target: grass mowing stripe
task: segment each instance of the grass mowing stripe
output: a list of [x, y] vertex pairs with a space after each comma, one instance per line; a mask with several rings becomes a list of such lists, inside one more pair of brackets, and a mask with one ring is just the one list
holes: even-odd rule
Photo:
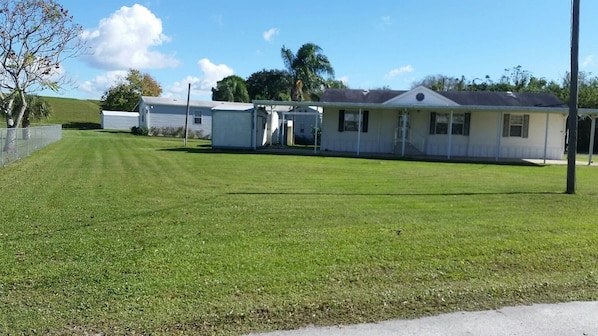
[[596, 189], [592, 184], [598, 174], [596, 167], [578, 167], [578, 194], [564, 195], [566, 168], [477, 164], [434, 163], [344, 158], [282, 156], [245, 153], [194, 152], [194, 147], [205, 143], [192, 140], [189, 150], [180, 149], [181, 139], [135, 137], [128, 134], [97, 131], [65, 131], [64, 139], [3, 170], [0, 179], [7, 202], [0, 214], [0, 333], [67, 335], [101, 332], [108, 334], [233, 334], [294, 327], [310, 324], [337, 324], [426, 315], [437, 312], [495, 307], [507, 304], [596, 299], [598, 295]]

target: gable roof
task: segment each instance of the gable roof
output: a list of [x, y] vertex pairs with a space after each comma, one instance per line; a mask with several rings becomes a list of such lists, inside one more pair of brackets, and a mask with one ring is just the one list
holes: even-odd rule
[[362, 103], [366, 103], [381, 104], [408, 91], [390, 90], [370, 90], [348, 89], [326, 89], [323, 94], [320, 100], [322, 102], [339, 102]]
[[[511, 106], [534, 107], [566, 107], [568, 106], [551, 93], [535, 93], [475, 91], [434, 91], [438, 94], [460, 105], [469, 106]], [[381, 104], [411, 91], [393, 90], [373, 90], [367, 91], [356, 89], [327, 89], [322, 96], [321, 102], [335, 102], [360, 103]]]

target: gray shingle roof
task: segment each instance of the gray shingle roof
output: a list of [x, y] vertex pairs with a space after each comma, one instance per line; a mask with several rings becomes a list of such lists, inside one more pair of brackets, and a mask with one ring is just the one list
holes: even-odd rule
[[320, 100], [321, 102], [338, 102], [361, 103], [383, 103], [408, 91], [388, 90], [370, 90], [368, 91], [352, 89], [326, 89]]
[[553, 94], [547, 93], [497, 92], [477, 91], [443, 91], [437, 93], [461, 105], [505, 106], [519, 106], [542, 107], [565, 107], [567, 106]]
[[[496, 106], [518, 106], [541, 107], [566, 107], [568, 106], [552, 94], [548, 93], [493, 92], [483, 91], [437, 91], [437, 93], [461, 105]], [[327, 89], [320, 100], [323, 102], [371, 103], [376, 104], [380, 104], [405, 93], [409, 91], [393, 90], [371, 90], [367, 91], [356, 89]]]

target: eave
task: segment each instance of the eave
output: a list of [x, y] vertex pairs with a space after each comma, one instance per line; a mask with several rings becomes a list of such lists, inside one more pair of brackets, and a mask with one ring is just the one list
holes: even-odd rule
[[[315, 106], [325, 108], [335, 108], [373, 110], [411, 110], [445, 112], [463, 112], [467, 111], [494, 112], [531, 113], [569, 114], [569, 107], [551, 107], [529, 106], [497, 106], [475, 105], [441, 106], [443, 105], [434, 106], [432, 105], [393, 105], [360, 103], [338, 102], [308, 102], [264, 100], [255, 100], [251, 102], [257, 106], [281, 106], [304, 107]], [[578, 115], [597, 117], [598, 115], [598, 109], [578, 108]]]

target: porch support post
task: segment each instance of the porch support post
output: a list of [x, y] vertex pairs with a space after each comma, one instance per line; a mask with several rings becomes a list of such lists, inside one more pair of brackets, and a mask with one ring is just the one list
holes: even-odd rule
[[451, 158], [452, 141], [452, 137], [453, 119], [454, 113], [451, 109], [449, 120], [448, 129], [447, 131], [448, 135], [448, 142], [447, 155], [447, 159], [450, 160]]
[[548, 110], [546, 114], [546, 118], [545, 133], [544, 146], [543, 163], [546, 164], [547, 156], [547, 144], [548, 140], [549, 122], [549, 114]]
[[146, 119], [146, 124], [145, 126], [149, 129], [151, 129], [150, 115], [151, 115], [150, 111], [153, 106], [147, 106], [147, 104], [145, 108], [146, 110], [146, 116], [145, 121]]
[[498, 111], [497, 116], [497, 123], [496, 140], [495, 159], [495, 161], [499, 161], [500, 154], [501, 140], [502, 119], [502, 113]]
[[360, 154], [360, 146], [361, 132], [362, 114], [362, 110], [360, 107], [359, 111], [358, 122], [358, 127], [357, 142], [357, 146], [356, 155], [359, 156]]
[[407, 124], [407, 114], [405, 110], [401, 116], [402, 120], [402, 127], [401, 142], [402, 140], [401, 149], [401, 156], [404, 157], [405, 155], [406, 143], [405, 145], [406, 140]]
[[253, 116], [253, 120], [252, 131], [253, 129], [251, 141], [252, 143], [252, 147], [255, 151], [257, 147], [256, 142], [257, 144], [257, 133], [256, 135], [257, 129], [257, 106], [255, 103], [254, 106], [252, 113], [253, 113], [252, 118]]
[[270, 120], [269, 131], [270, 133], [268, 137], [269, 141], [269, 146], [272, 147], [273, 141], [272, 136], [273, 138], [274, 130], [274, 126], [273, 122], [274, 118], [273, 119], [274, 114], [274, 110], [273, 106], [270, 106]]
[[282, 147], [286, 147], [286, 144], [284, 143], [285, 139], [286, 127], [285, 123], [286, 117], [286, 115], [283, 111], [282, 116], [282, 120], [279, 120], [280, 127], [279, 134], [279, 145]]
[[314, 138], [314, 154], [318, 153], [317, 152], [318, 134], [318, 130], [319, 124], [318, 126], [319, 119], [319, 115], [317, 112], [315, 115], [315, 119]]
[[591, 120], [591, 130], [590, 135], [589, 152], [589, 156], [588, 165], [591, 165], [593, 160], [594, 143], [595, 135], [596, 116], [590, 116]]

